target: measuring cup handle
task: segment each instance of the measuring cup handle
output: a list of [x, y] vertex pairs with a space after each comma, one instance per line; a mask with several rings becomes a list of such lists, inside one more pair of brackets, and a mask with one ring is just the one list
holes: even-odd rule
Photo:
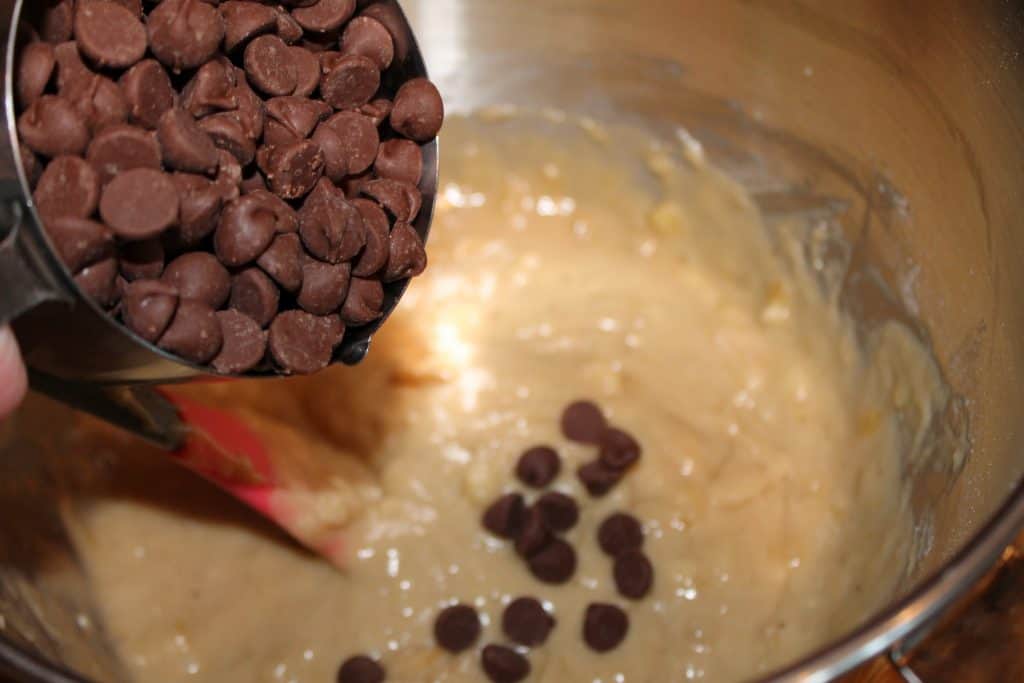
[[68, 298], [56, 282], [46, 261], [48, 257], [42, 254], [42, 246], [34, 242], [25, 227], [25, 221], [29, 220], [27, 209], [20, 201], [0, 198], [0, 288], [0, 326], [7, 324], [20, 315], [46, 301]]

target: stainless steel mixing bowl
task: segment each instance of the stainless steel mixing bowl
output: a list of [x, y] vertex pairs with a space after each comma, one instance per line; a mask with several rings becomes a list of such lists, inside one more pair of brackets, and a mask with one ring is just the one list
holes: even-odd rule
[[[891, 604], [847, 636], [777, 674], [790, 680], [827, 680], [876, 655], [906, 647], [989, 567], [1024, 522], [1024, 286], [1024, 101], [1024, 13], [1011, 1], [767, 0], [517, 0], [405, 0], [406, 6], [430, 67], [454, 112], [504, 104], [555, 108], [596, 119], [631, 121], [667, 136], [682, 127], [705, 144], [714, 158], [748, 185], [766, 211], [800, 210], [841, 227], [853, 250], [848, 302], [866, 319], [908, 310], [919, 318], [951, 385], [963, 398], [962, 413], [948, 416], [950, 430], [964, 429], [969, 414], [971, 450], [966, 462], [908, 475], [919, 514], [921, 536], [928, 550]], [[0, 614], [11, 614], [0, 634], [0, 657], [22, 680], [78, 680], [53, 668], [58, 665], [98, 679], [117, 678], [120, 669], [100, 636], [76, 630], [69, 615], [86, 603], [81, 584], [39, 585], [32, 565], [9, 547], [29, 541], [10, 528], [0, 529]], [[48, 530], [51, 554], [74, 563], [50, 511], [28, 507], [5, 512], [5, 521], [32, 514]], [[869, 270], [888, 282], [890, 297], [857, 295]]]

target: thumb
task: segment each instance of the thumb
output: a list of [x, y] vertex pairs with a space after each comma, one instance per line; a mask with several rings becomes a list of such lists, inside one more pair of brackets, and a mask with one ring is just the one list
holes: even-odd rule
[[0, 419], [5, 418], [17, 408], [25, 394], [27, 387], [27, 377], [16, 338], [10, 328], [5, 326], [0, 329]]

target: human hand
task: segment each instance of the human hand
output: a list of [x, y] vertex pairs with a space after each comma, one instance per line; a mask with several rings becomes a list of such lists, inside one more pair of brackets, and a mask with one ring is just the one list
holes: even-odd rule
[[16, 338], [9, 327], [5, 326], [0, 329], [0, 419], [6, 418], [16, 409], [22, 400], [27, 389], [27, 376]]

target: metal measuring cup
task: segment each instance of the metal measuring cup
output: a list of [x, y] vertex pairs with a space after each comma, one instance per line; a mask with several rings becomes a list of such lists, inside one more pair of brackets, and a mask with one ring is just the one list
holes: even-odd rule
[[[140, 338], [83, 295], [51, 246], [33, 202], [18, 149], [13, 84], [19, 25], [26, 0], [0, 0], [0, 35], [3, 39], [1, 80], [3, 103], [3, 124], [0, 128], [0, 324], [13, 323], [29, 373], [31, 387], [53, 398], [125, 428], [164, 447], [175, 449], [182, 444], [187, 430], [173, 404], [153, 389], [153, 385], [180, 382], [217, 374], [211, 369], [185, 361]], [[381, 77], [385, 89], [408, 79], [427, 76], [425, 64], [406, 17], [395, 0], [383, 0], [374, 4], [374, 16], [391, 31], [395, 44], [395, 62]], [[397, 305], [409, 281], [386, 284], [383, 316], [372, 324], [348, 330], [333, 362], [357, 365], [369, 351], [371, 339]], [[438, 168], [438, 145], [436, 140], [423, 144], [424, 170], [420, 188], [423, 194], [423, 207], [413, 227], [426, 243], [436, 200]], [[267, 376], [255, 371], [249, 377]]]

